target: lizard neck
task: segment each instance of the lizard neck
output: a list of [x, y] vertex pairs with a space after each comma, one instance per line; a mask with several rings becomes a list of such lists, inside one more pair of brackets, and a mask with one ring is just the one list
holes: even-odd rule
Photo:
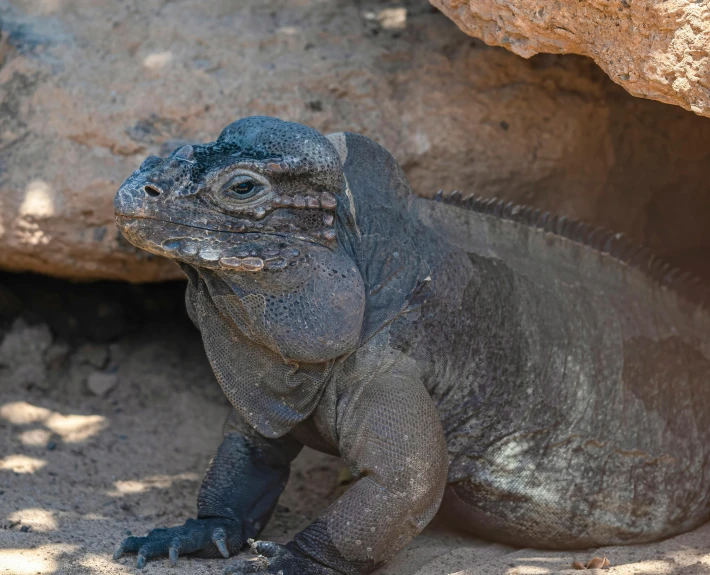
[[399, 316], [409, 311], [412, 299], [430, 279], [434, 265], [430, 254], [436, 253], [437, 236], [419, 221], [415, 200], [402, 170], [392, 155], [373, 141], [361, 135], [347, 133], [338, 135], [345, 178], [345, 190], [340, 196], [338, 211], [338, 240], [343, 249], [356, 264], [365, 283], [366, 305], [361, 341], [366, 341]]

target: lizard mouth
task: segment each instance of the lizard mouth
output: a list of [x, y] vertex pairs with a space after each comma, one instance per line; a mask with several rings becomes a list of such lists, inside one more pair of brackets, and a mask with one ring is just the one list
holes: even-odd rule
[[168, 225], [175, 228], [184, 228], [207, 231], [216, 234], [229, 234], [236, 237], [241, 236], [250, 236], [254, 237], [267, 236], [286, 239], [296, 239], [301, 242], [309, 243], [321, 247], [327, 247], [313, 239], [302, 234], [296, 234], [257, 230], [251, 231], [240, 231], [220, 229], [207, 226], [200, 226], [192, 224], [188, 224], [147, 216], [126, 215], [115, 212], [115, 220], [119, 228], [123, 230], [125, 225], [133, 221], [150, 221], [157, 222]]
[[[155, 254], [193, 265], [213, 269], [223, 269], [235, 271], [252, 272], [264, 270], [279, 270], [296, 265], [307, 258], [309, 254], [302, 254], [297, 245], [309, 244], [327, 250], [328, 247], [304, 235], [257, 230], [244, 232], [217, 228], [203, 225], [186, 224], [148, 216], [125, 215], [118, 213], [115, 216], [116, 223], [128, 241], [140, 248]], [[272, 241], [263, 242], [267, 238]]]

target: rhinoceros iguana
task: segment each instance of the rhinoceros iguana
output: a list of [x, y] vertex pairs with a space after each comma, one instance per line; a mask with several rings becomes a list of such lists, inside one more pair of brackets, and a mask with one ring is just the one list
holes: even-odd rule
[[116, 222], [127, 239], [140, 248], [174, 259], [187, 275], [186, 309], [201, 333], [212, 370], [234, 408], [199, 493], [197, 519], [124, 540], [116, 554], [137, 553], [139, 567], [158, 555], [235, 555], [264, 528], [288, 479], [289, 465], [303, 445], [341, 456], [359, 480], [289, 544], [254, 542], [259, 558], [230, 564], [226, 573], [313, 574], [366, 574], [384, 564], [423, 529], [441, 506], [449, 520], [470, 532], [513, 545], [564, 548], [645, 542], [689, 530], [710, 516], [710, 345], [704, 287], [618, 235], [502, 201], [456, 195], [434, 200], [414, 198], [396, 159], [370, 139], [350, 132], [324, 136], [311, 128], [266, 117], [250, 117], [229, 125], [214, 143], [182, 147], [165, 159], [150, 156], [121, 187], [115, 198]]

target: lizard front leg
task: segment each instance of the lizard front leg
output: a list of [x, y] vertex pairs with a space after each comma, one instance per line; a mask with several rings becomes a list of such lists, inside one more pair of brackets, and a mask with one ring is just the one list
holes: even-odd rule
[[227, 567], [225, 573], [236, 575], [255, 573], [291, 575], [360, 575], [372, 572], [395, 554], [420, 532], [435, 514], [441, 501], [447, 480], [448, 456], [438, 412], [424, 387], [418, 380], [414, 383], [395, 376], [379, 382], [367, 382], [352, 390], [338, 405], [337, 427], [341, 454], [352, 470], [360, 479], [319, 518], [284, 546], [268, 542], [257, 542], [252, 545], [261, 557], [251, 561], [239, 561]]
[[148, 560], [161, 556], [169, 556], [172, 563], [176, 563], [179, 555], [196, 554], [205, 557], [229, 556], [238, 553], [249, 538], [256, 537], [265, 526], [288, 479], [290, 463], [300, 451], [301, 445], [291, 438], [269, 440], [259, 435], [246, 425], [232, 412], [225, 423], [223, 440], [207, 471], [199, 492], [197, 519], [189, 519], [181, 526], [153, 530], [144, 537], [129, 537], [122, 542], [114, 555], [114, 560], [126, 553], [137, 553], [137, 568], [143, 568]]

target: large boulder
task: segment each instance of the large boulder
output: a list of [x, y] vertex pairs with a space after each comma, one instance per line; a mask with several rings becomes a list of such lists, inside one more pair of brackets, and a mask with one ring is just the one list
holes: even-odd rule
[[616, 82], [625, 87], [631, 94], [677, 105], [701, 115], [710, 117], [710, 8], [704, 0], [669, 0], [663, 1], [627, 0], [430, 0], [433, 4], [455, 21], [463, 31], [492, 45], [502, 46], [526, 58], [541, 52], [589, 55]]
[[212, 141], [226, 124], [245, 115], [268, 114], [311, 125], [324, 132], [349, 130], [363, 133], [381, 142], [399, 158], [417, 194], [432, 195], [438, 188], [506, 197], [607, 225], [680, 257], [710, 244], [704, 220], [692, 216], [709, 207], [706, 190], [710, 152], [710, 122], [676, 108], [630, 97], [607, 78], [588, 58], [541, 56], [526, 60], [463, 35], [442, 14], [421, 0], [390, 6], [376, 0], [199, 2], [46, 0], [0, 0], [0, 267], [33, 271], [76, 279], [112, 278], [140, 282], [180, 277], [175, 265], [135, 249], [122, 239], [113, 225], [112, 198], [119, 184], [150, 154], [165, 154], [184, 141]]

